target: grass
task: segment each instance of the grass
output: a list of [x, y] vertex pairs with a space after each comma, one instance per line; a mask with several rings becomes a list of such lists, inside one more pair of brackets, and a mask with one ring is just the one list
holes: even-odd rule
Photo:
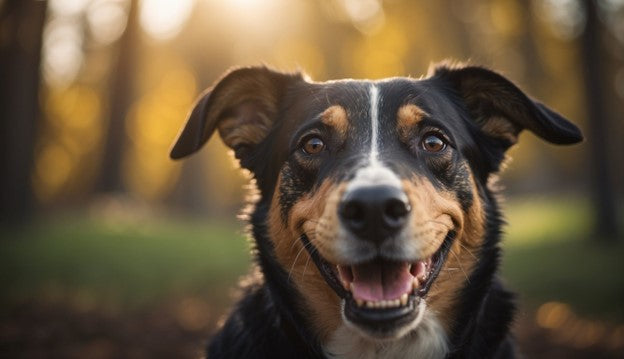
[[[43, 221], [24, 230], [1, 231], [3, 249], [0, 253], [0, 284], [3, 289], [3, 302], [10, 304], [33, 298], [49, 296], [74, 297], [82, 300], [133, 308], [140, 308], [178, 297], [199, 296], [227, 300], [229, 291], [240, 276], [246, 272], [249, 264], [249, 245], [240, 233], [242, 225], [234, 223], [205, 223], [172, 219], [123, 222], [90, 219], [85, 215]], [[621, 261], [624, 256], [624, 243], [608, 248], [593, 243], [589, 235], [590, 219], [587, 203], [581, 200], [567, 199], [558, 200], [534, 198], [506, 203], [509, 224], [504, 243], [503, 276], [514, 290], [521, 294], [522, 301], [533, 308], [546, 301], [559, 301], [567, 303], [580, 314], [622, 323], [624, 319], [621, 302], [624, 298], [624, 280]]]
[[624, 311], [622, 305], [624, 298], [624, 281], [622, 259], [624, 255], [624, 241], [620, 240], [616, 245], [608, 246], [591, 235], [591, 215], [588, 203], [579, 199], [561, 199], [554, 201], [550, 199], [532, 198], [509, 203], [507, 212], [509, 225], [503, 246], [505, 250], [503, 265], [503, 276], [514, 290], [519, 293], [521, 301], [534, 309], [543, 302], [555, 301], [569, 304], [575, 312], [583, 316], [619, 323], [624, 322]]
[[0, 254], [0, 284], [5, 290], [5, 299], [13, 302], [43, 295], [62, 295], [69, 292], [101, 302], [113, 302], [123, 306], [135, 307], [157, 303], [169, 297], [195, 294], [212, 295], [217, 291], [227, 291], [227, 287], [246, 271], [249, 260], [249, 246], [236, 224], [203, 223], [171, 220], [151, 220], [133, 223], [100, 222], [79, 216], [40, 223], [29, 229], [17, 232], [4, 232], [3, 248]]

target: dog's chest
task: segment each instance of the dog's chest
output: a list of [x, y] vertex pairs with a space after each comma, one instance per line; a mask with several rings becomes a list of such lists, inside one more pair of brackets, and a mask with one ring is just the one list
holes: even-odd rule
[[328, 358], [363, 359], [419, 358], [426, 359], [435, 359], [444, 358], [448, 352], [447, 337], [442, 327], [433, 314], [427, 312], [417, 329], [398, 340], [390, 342], [371, 341], [359, 335], [344, 324], [336, 330], [324, 348], [325, 353]]

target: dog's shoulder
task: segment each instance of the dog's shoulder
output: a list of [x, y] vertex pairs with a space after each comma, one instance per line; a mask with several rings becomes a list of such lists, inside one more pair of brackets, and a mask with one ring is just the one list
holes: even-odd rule
[[212, 359], [217, 358], [311, 358], [321, 357], [310, 350], [309, 343], [301, 342], [295, 332], [295, 328], [289, 327], [289, 322], [283, 319], [270, 294], [264, 284], [254, 284], [245, 288], [243, 296], [218, 332], [211, 339], [207, 348], [207, 357]]

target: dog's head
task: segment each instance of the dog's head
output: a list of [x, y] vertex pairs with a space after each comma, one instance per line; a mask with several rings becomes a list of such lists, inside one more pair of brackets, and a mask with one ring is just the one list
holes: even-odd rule
[[519, 133], [525, 128], [551, 143], [568, 144], [582, 140], [578, 128], [556, 113], [528, 97], [504, 77], [480, 67], [438, 66], [426, 79], [395, 78], [378, 81], [343, 80], [320, 83], [312, 82], [297, 74], [286, 74], [259, 67], [238, 69], [229, 73], [198, 101], [171, 152], [172, 158], [181, 158], [198, 150], [217, 128], [226, 146], [232, 148], [241, 165], [255, 176], [264, 207], [269, 208], [266, 223], [275, 257], [301, 296], [301, 305], [321, 338], [325, 338], [343, 322], [365, 337], [376, 339], [396, 339], [417, 328], [425, 313], [433, 313], [447, 330], [452, 324], [456, 301], [477, 262], [486, 227], [487, 183], [492, 174], [497, 172], [507, 149], [517, 141]]

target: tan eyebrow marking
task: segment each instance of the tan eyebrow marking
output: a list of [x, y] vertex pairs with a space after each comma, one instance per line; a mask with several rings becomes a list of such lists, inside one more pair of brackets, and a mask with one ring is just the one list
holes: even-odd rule
[[341, 139], [345, 139], [347, 134], [349, 123], [346, 110], [341, 106], [337, 105], [333, 105], [325, 110], [321, 115], [321, 122], [325, 124], [334, 128], [341, 138]]
[[400, 107], [397, 114], [397, 131], [402, 142], [406, 142], [409, 140], [412, 129], [427, 115], [426, 112], [419, 107], [415, 105], [411, 104], [407, 104]]

